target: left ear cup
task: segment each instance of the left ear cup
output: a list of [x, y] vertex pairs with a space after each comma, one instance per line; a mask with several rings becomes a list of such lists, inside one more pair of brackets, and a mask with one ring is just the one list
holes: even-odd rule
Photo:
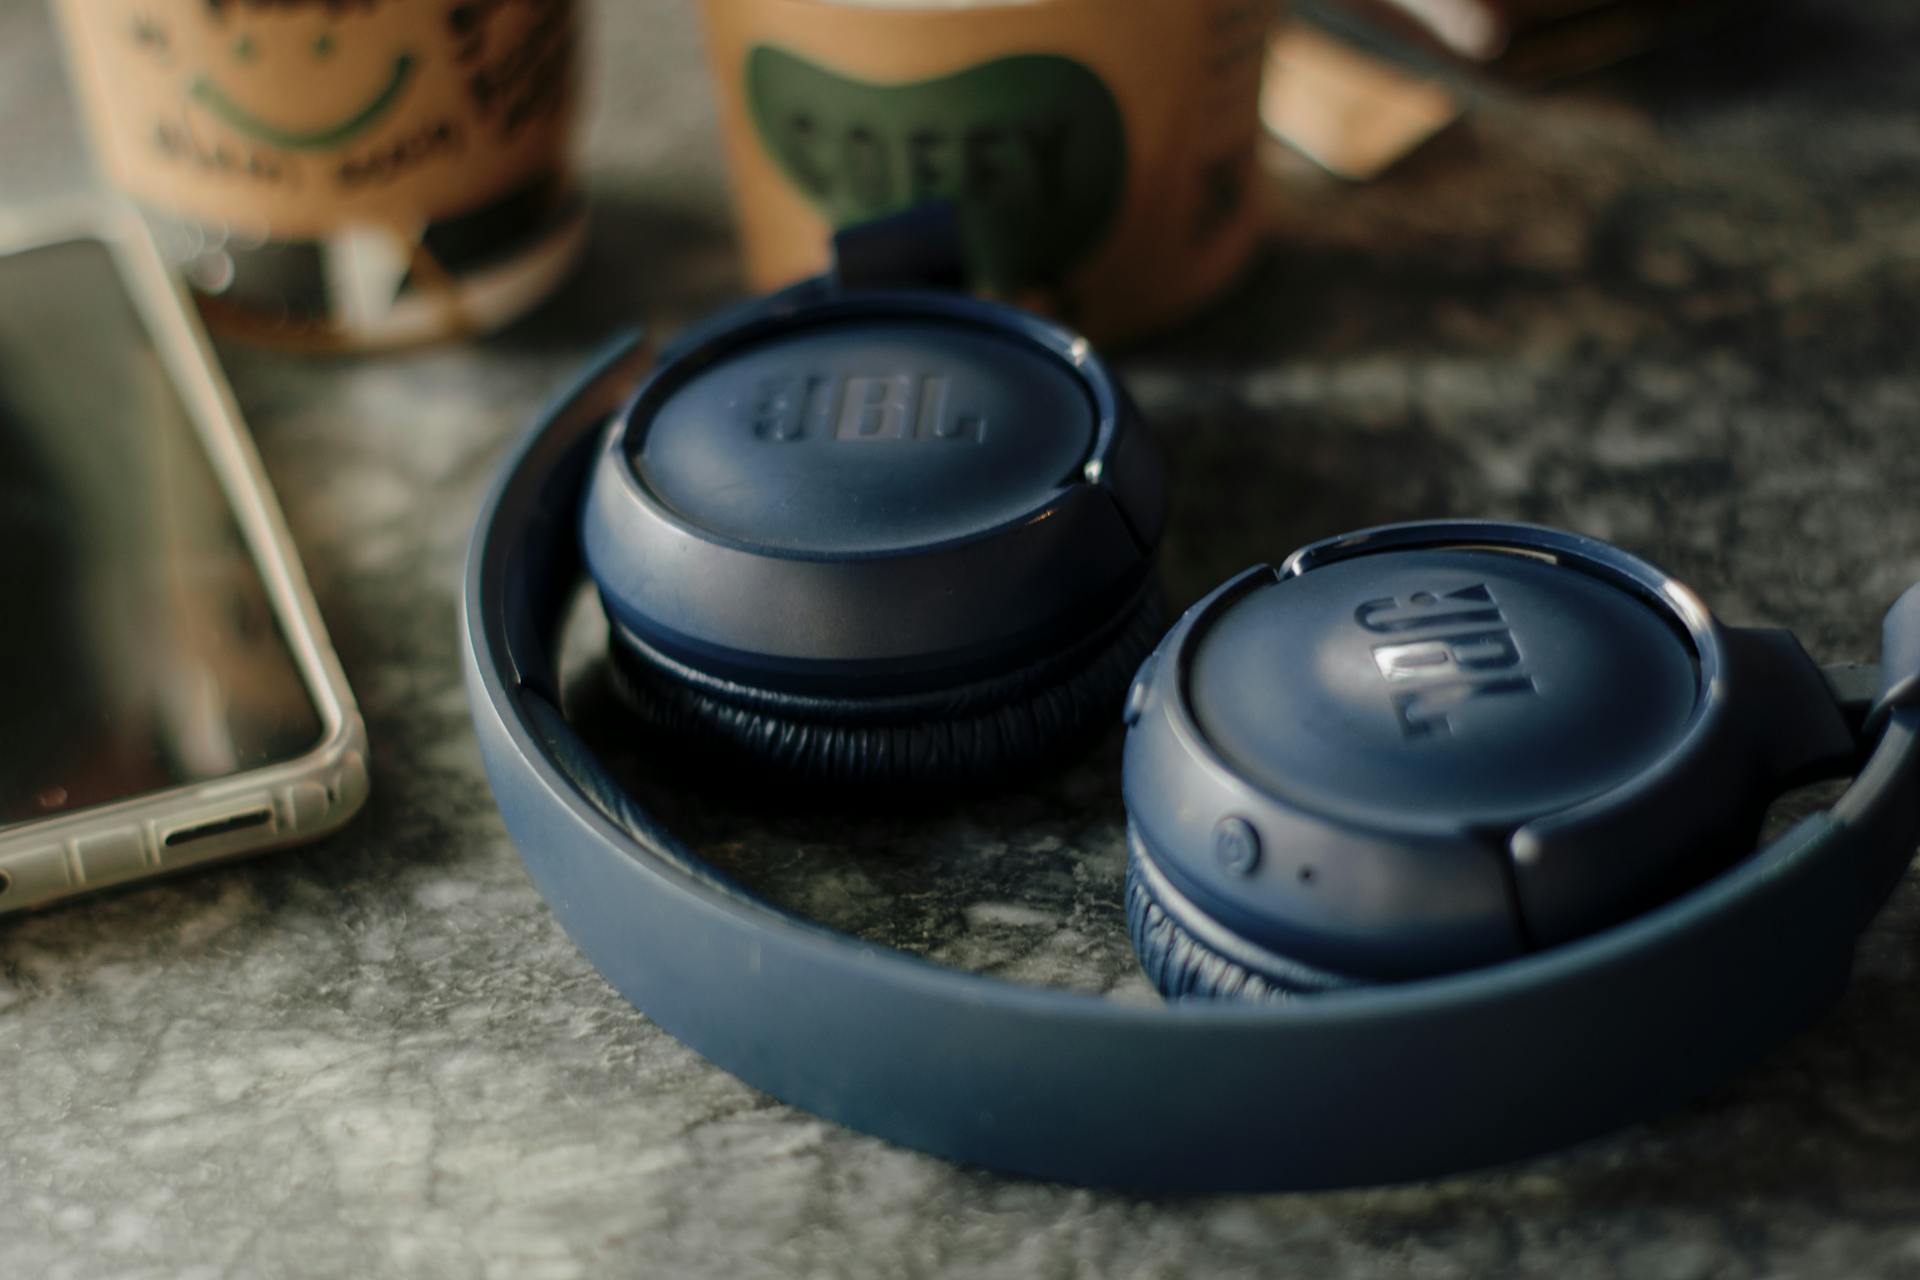
[[996, 779], [1060, 756], [1112, 722], [1133, 669], [1159, 638], [1165, 620], [1153, 563], [1165, 517], [1166, 489], [1159, 452], [1102, 362], [1076, 336], [1020, 311], [929, 291], [833, 295], [767, 308], [676, 347], [612, 421], [591, 466], [579, 515], [581, 556], [600, 593], [628, 700], [651, 724], [739, 763], [756, 763], [808, 782], [948, 786]]
[[631, 708], [651, 725], [677, 738], [811, 782], [856, 785], [954, 786], [990, 781], [1056, 760], [1112, 724], [1130, 676], [1164, 631], [1166, 613], [1160, 592], [1152, 585], [1140, 598], [1076, 644], [1005, 674], [929, 692], [895, 696], [803, 695], [739, 683], [698, 671], [616, 630], [616, 684]]

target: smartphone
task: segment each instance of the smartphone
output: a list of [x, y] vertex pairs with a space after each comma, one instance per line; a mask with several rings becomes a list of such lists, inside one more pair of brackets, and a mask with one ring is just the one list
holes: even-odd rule
[[0, 224], [0, 912], [36, 907], [75, 894], [311, 839], [335, 829], [355, 812], [368, 792], [364, 728], [262, 469], [196, 317], [135, 214], [95, 208], [48, 223]]

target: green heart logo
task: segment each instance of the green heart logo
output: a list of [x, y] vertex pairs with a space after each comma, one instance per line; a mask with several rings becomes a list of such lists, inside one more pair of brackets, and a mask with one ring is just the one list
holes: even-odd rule
[[938, 199], [956, 205], [971, 272], [980, 283], [1004, 292], [1055, 285], [1098, 241], [1118, 209], [1125, 178], [1125, 129], [1117, 106], [1105, 83], [1085, 66], [1062, 56], [1038, 54], [1005, 57], [933, 80], [880, 85], [846, 77], [772, 46], [760, 45], [748, 54], [746, 84], [749, 108], [761, 140], [778, 165], [836, 229]]

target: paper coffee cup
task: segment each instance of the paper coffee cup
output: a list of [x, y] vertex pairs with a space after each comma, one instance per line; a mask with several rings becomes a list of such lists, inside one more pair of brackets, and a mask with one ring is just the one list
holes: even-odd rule
[[924, 0], [703, 0], [708, 39], [750, 281], [769, 290], [824, 269], [832, 230], [935, 199], [954, 202], [965, 239], [969, 273], [980, 290], [1048, 310], [1099, 339], [1126, 339], [1179, 320], [1218, 293], [1249, 260], [1266, 226], [1256, 176], [1259, 82], [1274, 0], [1038, 0], [936, 4]]
[[110, 180], [150, 211], [216, 324], [252, 336], [341, 345], [401, 342], [495, 327], [539, 299], [562, 275], [580, 241], [584, 219], [567, 148], [575, 93], [576, 14], [572, 0], [56, 0], [99, 163]]

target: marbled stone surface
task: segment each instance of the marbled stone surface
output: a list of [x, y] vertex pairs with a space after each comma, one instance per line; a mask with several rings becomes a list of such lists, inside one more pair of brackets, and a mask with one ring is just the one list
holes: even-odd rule
[[[639, 317], [670, 330], [735, 291], [724, 187], [691, 6], [651, 0], [599, 8], [597, 106], [586, 145], [599, 199], [589, 268], [535, 320], [479, 345], [347, 361], [225, 351], [373, 736], [374, 797], [351, 829], [321, 845], [0, 923], [0, 1275], [12, 1277], [921, 1276], [1920, 1277], [1920, 891], [1909, 883], [1863, 941], [1856, 982], [1834, 1014], [1765, 1064], [1687, 1109], [1547, 1160], [1427, 1186], [1316, 1196], [1145, 1199], [1006, 1180], [887, 1147], [778, 1105], [703, 1063], [626, 1006], [576, 954], [529, 885], [495, 815], [468, 729], [455, 652], [456, 582], [473, 510], [506, 442], [556, 382], [613, 326]], [[1920, 14], [1901, 0], [1801, 0], [1760, 32], [1531, 100], [1491, 98], [1461, 127], [1375, 187], [1343, 188], [1276, 154], [1276, 248], [1239, 294], [1193, 328], [1124, 356], [1121, 367], [1169, 443], [1179, 478], [1168, 577], [1183, 601], [1239, 567], [1325, 533], [1378, 521], [1468, 512], [1549, 521], [1624, 542], [1694, 582], [1730, 620], [1792, 625], [1828, 660], [1871, 654], [1879, 609], [1920, 572]], [[730, 869], [823, 919], [960, 965], [1146, 1000], [1123, 939], [1117, 740], [1077, 767], [981, 802], [918, 815], [797, 814], [729, 793], [673, 796], [670, 816]], [[44, 12], [33, 0], [0, 0], [0, 202], [19, 207], [84, 181]]]

